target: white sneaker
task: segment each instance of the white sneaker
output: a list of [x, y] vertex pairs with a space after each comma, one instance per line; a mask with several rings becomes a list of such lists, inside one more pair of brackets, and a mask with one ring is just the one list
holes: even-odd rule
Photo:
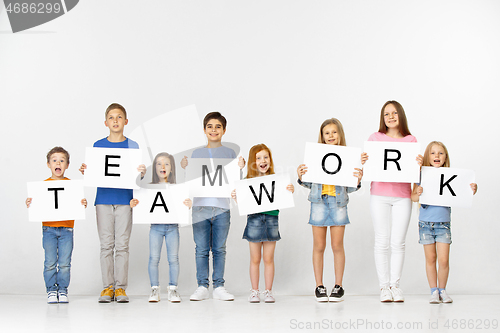
[[217, 288], [213, 290], [213, 299], [217, 299], [225, 301], [232, 301], [234, 300], [234, 296], [228, 292], [225, 288], [226, 287], [220, 286], [222, 287], [217, 287]]
[[273, 298], [272, 291], [270, 290], [265, 290], [263, 293], [263, 294], [265, 297], [265, 303], [274, 303], [275, 301], [274, 296]]
[[429, 301], [430, 304], [437, 304], [441, 303], [440, 294], [439, 295], [439, 290], [435, 290], [431, 295], [431, 297]]
[[68, 300], [67, 292], [59, 292], [58, 290], [58, 302], [61, 303], [69, 303], [69, 298]]
[[190, 300], [193, 301], [199, 301], [204, 300], [209, 298], [209, 293], [207, 288], [203, 286], [199, 286], [195, 291], [190, 297]]
[[151, 293], [149, 297], [149, 302], [159, 302], [160, 300], [160, 287], [158, 286], [154, 286], [152, 287], [151, 288]]
[[403, 293], [401, 289], [397, 287], [391, 287], [390, 290], [391, 294], [392, 292], [392, 297], [394, 302], [404, 302], [404, 300]]
[[58, 302], [57, 291], [49, 291], [47, 294], [47, 303], [50, 304], [57, 304]]
[[380, 300], [382, 302], [392, 302], [393, 300], [393, 296], [391, 292], [388, 287], [384, 287], [381, 289]]
[[446, 290], [441, 290], [439, 294], [440, 297], [443, 303], [452, 303], [453, 301], [450, 296], [446, 293]]
[[181, 298], [177, 290], [177, 286], [169, 285], [167, 297], [168, 301], [175, 303], [181, 302]]
[[249, 297], [248, 296], [248, 301], [251, 303], [260, 303], [259, 290], [251, 289], [251, 293]]

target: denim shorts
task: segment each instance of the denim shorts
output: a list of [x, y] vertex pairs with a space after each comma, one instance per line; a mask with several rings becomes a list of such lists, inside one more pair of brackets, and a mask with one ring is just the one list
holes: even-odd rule
[[452, 243], [451, 234], [451, 229], [450, 222], [427, 222], [419, 221], [419, 234], [420, 236], [419, 243], [425, 245], [429, 244], [433, 244], [437, 242], [450, 244]]
[[247, 224], [244, 231], [243, 238], [251, 242], [277, 241], [281, 239], [279, 231], [278, 220], [278, 216], [269, 215], [267, 214], [258, 213], [256, 214], [249, 214], [247, 217]]
[[322, 195], [320, 203], [311, 202], [311, 209], [309, 223], [314, 226], [326, 227], [329, 226], [342, 226], [346, 225], [350, 223], [347, 212], [347, 206], [339, 207], [338, 206], [335, 196]]

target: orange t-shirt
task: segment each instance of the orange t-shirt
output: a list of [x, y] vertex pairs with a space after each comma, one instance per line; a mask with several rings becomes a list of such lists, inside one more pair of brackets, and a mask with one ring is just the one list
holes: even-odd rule
[[[43, 226], [56, 227], [62, 227], [73, 228], [74, 226], [74, 220], [63, 220], [65, 221], [60, 221], [50, 222], [50, 221], [41, 223]], [[51, 181], [55, 179], [49, 178], [44, 181]], [[69, 178], [65, 177], [64, 180], [69, 180]]]

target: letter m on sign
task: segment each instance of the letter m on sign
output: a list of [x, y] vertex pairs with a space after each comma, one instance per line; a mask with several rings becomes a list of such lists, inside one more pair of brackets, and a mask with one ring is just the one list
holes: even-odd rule
[[225, 180], [227, 184], [228, 182], [225, 175], [222, 171], [222, 165], [218, 165], [214, 174], [213, 180], [210, 176], [210, 174], [207, 165], [203, 165], [202, 168], [202, 186], [205, 186], [206, 182], [206, 178], [208, 178], [208, 180], [211, 186], [214, 186], [218, 176], [219, 180], [219, 185], [217, 186], [222, 186], [222, 179], [224, 176], [224, 180]]

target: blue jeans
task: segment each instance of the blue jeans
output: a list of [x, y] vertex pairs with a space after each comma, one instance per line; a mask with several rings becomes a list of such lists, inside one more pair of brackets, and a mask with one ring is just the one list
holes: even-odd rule
[[42, 243], [45, 251], [44, 272], [44, 278], [47, 292], [54, 291], [67, 292], [70, 280], [70, 275], [71, 259], [73, 247], [73, 228], [61, 227], [56, 227], [42, 226], [43, 234]]
[[196, 256], [197, 280], [198, 286], [209, 287], [209, 252], [212, 251], [213, 261], [213, 272], [212, 279], [214, 288], [224, 286], [224, 274], [226, 251], [226, 242], [230, 225], [230, 211], [222, 208], [205, 206], [195, 206], [192, 208], [193, 220], [193, 235], [196, 246], [195, 250]]
[[159, 270], [158, 270], [163, 242], [163, 239], [165, 239], [167, 254], [167, 258], [169, 265], [169, 285], [177, 286], [179, 273], [179, 261], [178, 257], [179, 249], [179, 226], [176, 224], [151, 224], [149, 239], [150, 252], [148, 269], [151, 286], [159, 286]]

